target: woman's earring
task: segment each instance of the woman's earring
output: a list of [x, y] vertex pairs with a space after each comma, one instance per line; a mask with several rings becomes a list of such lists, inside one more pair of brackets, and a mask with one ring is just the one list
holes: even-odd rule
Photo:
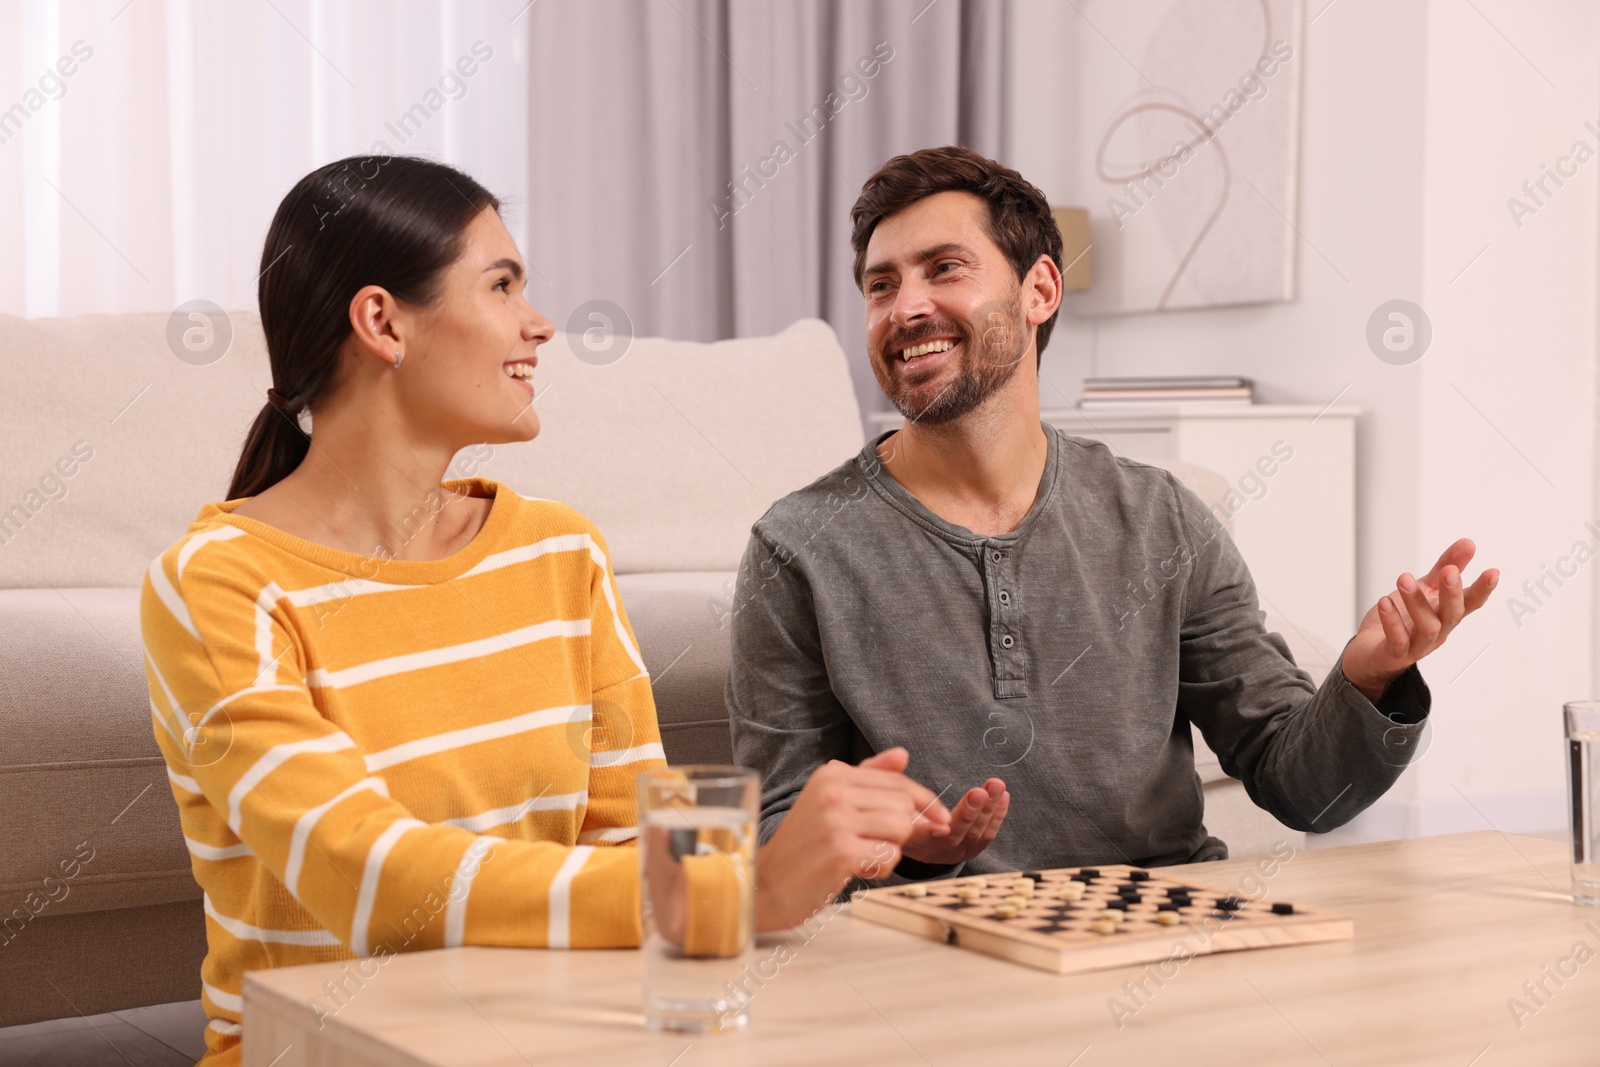
[[395, 360], [392, 366], [395, 369], [399, 369], [403, 360], [402, 354], [400, 350], [396, 350], [395, 355]]

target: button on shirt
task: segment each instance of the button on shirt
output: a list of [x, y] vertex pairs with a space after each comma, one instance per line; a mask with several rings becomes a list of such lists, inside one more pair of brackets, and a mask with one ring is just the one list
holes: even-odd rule
[[993, 775], [1005, 779], [1013, 801], [999, 836], [967, 869], [988, 872], [1095, 863], [1167, 864], [1226, 857], [1226, 844], [1207, 833], [1192, 744], [1191, 721], [1256, 803], [1295, 829], [1327, 831], [1364, 810], [1395, 781], [1415, 748], [1432, 699], [1415, 665], [1393, 682], [1376, 708], [1334, 667], [1319, 689], [1294, 663], [1281, 637], [1264, 629], [1253, 579], [1231, 538], [1199, 497], [1163, 469], [1114, 456], [1104, 445], [1043, 426], [1049, 449], [1034, 505], [1014, 531], [988, 538], [939, 518], [892, 478], [877, 457], [878, 436], [849, 462], [778, 502], [755, 524], [739, 574], [731, 621], [732, 662], [725, 690], [736, 761], [763, 774], [762, 837], [771, 836], [813, 770], [832, 758], [853, 762], [898, 744], [910, 750], [909, 774], [949, 801]]

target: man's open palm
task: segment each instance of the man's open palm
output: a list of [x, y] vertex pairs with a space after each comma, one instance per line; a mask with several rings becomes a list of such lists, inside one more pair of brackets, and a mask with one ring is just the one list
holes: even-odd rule
[[971, 788], [958, 804], [951, 806], [949, 827], [927, 825], [917, 827], [901, 847], [903, 855], [921, 862], [939, 865], [963, 863], [975, 857], [992, 843], [1000, 829], [1009, 807], [1010, 795], [1002, 779], [989, 778], [984, 786]]
[[1407, 572], [1398, 579], [1396, 591], [1385, 595], [1367, 612], [1340, 659], [1344, 675], [1371, 700], [1376, 700], [1395, 677], [1442, 644], [1462, 618], [1481, 607], [1498, 582], [1499, 569], [1487, 569], [1469, 586], [1463, 585], [1463, 570], [1476, 551], [1472, 540], [1463, 537], [1446, 549], [1430, 571], [1419, 580]]

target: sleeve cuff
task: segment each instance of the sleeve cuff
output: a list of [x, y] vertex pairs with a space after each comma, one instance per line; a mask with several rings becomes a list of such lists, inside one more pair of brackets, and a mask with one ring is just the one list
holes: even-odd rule
[[685, 879], [686, 907], [683, 953], [691, 957], [732, 957], [744, 951], [752, 925], [753, 898], [745, 892], [744, 874], [736, 868], [737, 859], [722, 852], [703, 855], [683, 855], [680, 865]]
[[1392, 680], [1376, 702], [1371, 701], [1342, 673], [1342, 655], [1334, 666], [1340, 685], [1348, 691], [1347, 699], [1361, 706], [1371, 708], [1391, 723], [1401, 725], [1418, 725], [1426, 719], [1431, 709], [1431, 692], [1415, 663]]
[[1363, 723], [1367, 749], [1384, 763], [1398, 771], [1417, 759], [1426, 741], [1426, 725], [1431, 707], [1431, 692], [1415, 663], [1391, 681], [1376, 703], [1371, 701], [1343, 675], [1342, 662], [1335, 665], [1336, 679], [1330, 674], [1328, 681], [1336, 686], [1340, 702]]
[[1419, 724], [1428, 717], [1431, 707], [1431, 693], [1416, 664], [1412, 664], [1388, 686], [1375, 707], [1391, 721], [1402, 724]]

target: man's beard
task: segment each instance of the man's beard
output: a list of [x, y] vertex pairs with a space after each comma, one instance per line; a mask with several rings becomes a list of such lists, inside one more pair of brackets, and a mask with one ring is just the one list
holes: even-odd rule
[[982, 331], [975, 337], [972, 330], [955, 322], [926, 324], [912, 331], [902, 331], [892, 336], [879, 356], [880, 361], [899, 360], [898, 352], [928, 338], [959, 334], [962, 360], [954, 380], [920, 407], [909, 395], [923, 387], [902, 383], [896, 392], [894, 372], [881, 362], [874, 362], [874, 372], [884, 393], [905, 419], [927, 425], [945, 425], [970, 413], [1009, 382], [1018, 369], [1027, 346], [1025, 318], [1014, 294], [1011, 299], [991, 302], [982, 306], [973, 317], [974, 324], [982, 323]]

